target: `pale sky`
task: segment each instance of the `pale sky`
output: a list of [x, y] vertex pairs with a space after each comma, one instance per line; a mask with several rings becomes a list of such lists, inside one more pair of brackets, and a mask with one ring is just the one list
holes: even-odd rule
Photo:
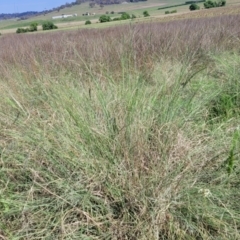
[[0, 0], [0, 13], [13, 13], [31, 11], [40, 11], [52, 9], [52, 8], [57, 7], [64, 4], [68, 2], [69, 3], [74, 2], [74, 0], [67, 1], [65, 0], [40, 0], [36, 1], [32, 0]]

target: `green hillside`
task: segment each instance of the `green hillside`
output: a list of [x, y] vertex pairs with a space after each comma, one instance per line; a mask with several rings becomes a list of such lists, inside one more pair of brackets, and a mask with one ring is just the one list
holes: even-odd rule
[[[62, 14], [77, 14], [78, 16], [74, 18], [63, 19], [57, 20], [53, 20], [55, 24], [56, 23], [61, 23], [81, 21], [91, 20], [96, 22], [102, 14], [106, 14], [107, 11], [111, 17], [119, 17], [118, 12], [127, 12], [131, 14], [134, 14], [139, 17], [142, 17], [142, 13], [144, 10], [148, 10], [151, 16], [157, 16], [165, 12], [157, 9], [163, 6], [168, 6], [185, 3], [181, 0], [168, 0], [170, 1], [162, 0], [150, 0], [146, 1], [134, 3], [119, 4], [107, 5], [102, 8], [98, 5], [92, 8], [89, 5], [89, 1], [73, 7], [67, 8], [44, 15], [39, 16], [25, 20], [19, 21], [13, 20], [9, 20], [0, 22], [0, 30], [5, 29], [21, 27], [27, 27], [31, 21], [36, 21], [40, 23], [45, 20], [52, 20], [53, 16], [58, 16]], [[95, 13], [95, 16], [82, 16], [85, 12]], [[109, 13], [114, 12], [114, 15]], [[184, 9], [187, 10], [187, 7]]]

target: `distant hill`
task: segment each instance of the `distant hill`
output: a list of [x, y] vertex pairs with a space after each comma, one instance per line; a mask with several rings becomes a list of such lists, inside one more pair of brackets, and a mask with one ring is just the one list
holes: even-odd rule
[[34, 11], [26, 11], [28, 12], [16, 13], [10, 13], [6, 14], [2, 13], [0, 15], [0, 20], [10, 19], [14, 18], [25, 19], [29, 17], [35, 16], [39, 14], [40, 14], [40, 12]]
[[0, 20], [4, 20], [8, 19], [17, 18], [20, 20], [23, 20], [32, 17], [45, 14], [50, 13], [54, 11], [60, 11], [60, 10], [65, 8], [69, 8], [75, 5], [78, 5], [85, 2], [89, 2], [89, 6], [91, 4], [92, 6], [97, 5], [101, 5], [120, 4], [123, 2], [133, 2], [148, 1], [146, 0], [76, 0], [75, 2], [63, 4], [63, 5], [47, 10], [41, 11], [30, 11], [19, 13], [10, 13], [4, 14], [6, 13], [0, 13]]

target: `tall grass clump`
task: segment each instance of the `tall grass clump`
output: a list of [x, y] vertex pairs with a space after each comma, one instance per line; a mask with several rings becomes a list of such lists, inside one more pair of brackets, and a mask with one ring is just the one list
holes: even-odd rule
[[101, 30], [87, 29], [77, 31], [30, 35], [10, 35], [0, 39], [0, 84], [1, 88], [0, 123], [0, 238], [9, 239], [239, 239], [240, 217], [239, 190], [239, 87], [238, 78], [240, 65], [239, 46], [238, 16], [226, 16], [220, 18], [192, 20], [164, 23], [129, 25]]

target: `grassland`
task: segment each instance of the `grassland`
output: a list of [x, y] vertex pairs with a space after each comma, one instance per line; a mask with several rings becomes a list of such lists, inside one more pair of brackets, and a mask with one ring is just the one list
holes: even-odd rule
[[[76, 18], [60, 20], [56, 20], [53, 22], [58, 23], [59, 23], [67, 21], [84, 21], [88, 19], [93, 20], [98, 20], [99, 16], [106, 13], [106, 11], [110, 12], [114, 11], [115, 13], [123, 11], [125, 11], [133, 13], [137, 15], [141, 14], [142, 15], [143, 10], [141, 9], [151, 9], [158, 13], [159, 13], [158, 8], [159, 7], [165, 5], [175, 4], [181, 1], [179, 0], [171, 0], [166, 3], [166, 1], [160, 0], [149, 0], [151, 1], [137, 3], [119, 4], [104, 6], [103, 10], [97, 4], [94, 8], [90, 8], [88, 2], [70, 8], [66, 8], [62, 10], [59, 12], [55, 12], [26, 20], [21, 21], [20, 23], [15, 21], [5, 21], [1, 22], [0, 27], [0, 29], [15, 28], [19, 26], [27, 26], [32, 21], [36, 21], [49, 20], [54, 16], [64, 14], [73, 14], [77, 13], [78, 17]], [[87, 16], [82, 16], [82, 14], [88, 12], [94, 13], [93, 12], [97, 15], [89, 17]], [[113, 18], [114, 16], [116, 17], [120, 15], [118, 14], [110, 14]]]
[[[156, 21], [157, 18], [159, 22], [160, 21], [169, 21], [179, 19], [186, 19], [191, 18], [219, 16], [223, 15], [234, 14], [240, 14], [240, 0], [227, 0], [227, 7], [221, 8], [219, 9], [203, 10], [203, 3], [199, 3], [202, 10], [195, 12], [189, 12], [189, 5], [187, 5], [176, 7], [170, 7], [175, 5], [183, 4], [186, 2], [182, 0], [172, 0], [168, 1], [162, 0], [149, 0], [144, 2], [111, 5], [105, 6], [101, 9], [97, 4], [94, 8], [89, 8], [89, 3], [84, 3], [80, 5], [69, 8], [65, 8], [59, 12], [55, 12], [35, 17], [25, 20], [18, 21], [15, 19], [3, 21], [0, 22], [0, 32], [3, 34], [8, 33], [12, 33], [16, 32], [16, 29], [20, 27], [27, 27], [33, 22], [38, 22], [40, 26], [44, 21], [48, 20], [52, 20], [52, 17], [63, 14], [73, 14], [77, 13], [79, 15], [77, 17], [65, 19], [59, 19], [53, 20], [54, 24], [58, 25], [59, 29], [62, 30], [84, 28], [86, 28], [85, 23], [86, 20], [90, 20], [94, 24], [90, 26], [88, 24], [87, 28], [102, 28], [110, 26], [123, 25], [121, 24], [129, 23], [129, 21], [119, 21], [111, 23], [106, 23], [103, 25], [98, 24], [100, 16], [109, 12], [108, 16], [115, 17], [120, 17], [120, 14], [117, 13], [125, 11], [130, 14], [134, 14], [137, 18], [135, 22]], [[172, 11], [177, 9], [177, 13], [168, 15], [165, 14], [166, 9], [158, 9], [162, 7], [169, 7], [167, 10]], [[145, 9], [150, 13], [151, 17], [149, 18], [144, 18], [142, 13]], [[94, 16], [82, 16], [82, 14], [87, 12], [91, 12], [97, 14]], [[110, 14], [113, 10], [115, 14]], [[41, 27], [39, 26], [38, 30], [41, 30]]]
[[240, 85], [239, 81], [240, 61], [240, 49], [239, 14], [216, 16], [210, 10], [208, 17], [193, 19], [178, 19], [179, 15], [167, 22], [147, 22], [126, 24], [104, 29], [85, 29], [27, 34], [3, 34], [0, 39], [0, 238], [4, 240], [62, 239], [141, 240], [192, 240], [196, 239], [209, 240], [240, 240], [240, 163]]

